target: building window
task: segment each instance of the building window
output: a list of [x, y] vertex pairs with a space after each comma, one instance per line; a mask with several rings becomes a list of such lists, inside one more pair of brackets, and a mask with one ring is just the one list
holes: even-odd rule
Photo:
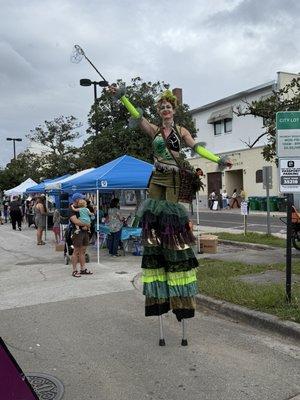
[[225, 133], [233, 132], [232, 131], [232, 119], [227, 118], [227, 119], [224, 120], [224, 129]]
[[262, 183], [263, 181], [263, 171], [261, 170], [257, 170], [256, 173], [256, 183]]
[[218, 135], [222, 134], [222, 121], [217, 121], [219, 122], [215, 122], [214, 125], [214, 135]]
[[226, 133], [231, 133], [232, 131], [232, 120], [231, 118], [227, 118], [225, 119], [214, 122], [214, 135], [217, 136]]

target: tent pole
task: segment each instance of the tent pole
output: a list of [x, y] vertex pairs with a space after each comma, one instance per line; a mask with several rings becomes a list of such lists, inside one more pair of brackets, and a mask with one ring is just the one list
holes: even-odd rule
[[47, 211], [46, 216], [45, 232], [45, 242], [46, 240], [47, 235], [48, 223], [48, 207], [47, 209], [48, 201], [48, 195], [46, 191], [46, 204], [45, 206]]
[[99, 245], [100, 247], [99, 238], [99, 223], [100, 225], [99, 218], [99, 189], [97, 189], [97, 194], [96, 198], [97, 204], [97, 259], [98, 265], [100, 262], [100, 252]]

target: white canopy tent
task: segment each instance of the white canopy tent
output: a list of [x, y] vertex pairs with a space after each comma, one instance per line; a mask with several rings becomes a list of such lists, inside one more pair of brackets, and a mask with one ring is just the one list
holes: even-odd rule
[[30, 178], [29, 178], [23, 182], [19, 185], [15, 187], [8, 190], [5, 190], [4, 193], [7, 196], [14, 196], [21, 195], [27, 191], [25, 190], [37, 184], [35, 181]]
[[45, 183], [45, 191], [56, 190], [61, 190], [63, 184], [68, 182], [79, 177], [84, 175], [89, 172], [90, 172], [95, 169], [94, 168], [90, 168], [78, 172], [74, 174], [61, 179], [54, 182]]

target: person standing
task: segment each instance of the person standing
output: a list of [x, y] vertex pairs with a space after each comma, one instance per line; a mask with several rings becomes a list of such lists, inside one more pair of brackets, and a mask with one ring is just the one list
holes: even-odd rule
[[[74, 247], [72, 257], [71, 256], [72, 264], [72, 276], [78, 279], [82, 275], [90, 275], [94, 273], [86, 268], [85, 263], [85, 255], [87, 247], [89, 243], [89, 224], [83, 222], [78, 218], [80, 217], [79, 212], [72, 209], [72, 205], [76, 208], [80, 205], [78, 204], [79, 200], [85, 199], [84, 195], [80, 193], [74, 193], [71, 199], [72, 204], [71, 203], [70, 208], [71, 212], [70, 217], [71, 230], [75, 231], [77, 225], [79, 228], [79, 233], [71, 235], [73, 246]], [[78, 271], [77, 266], [78, 262], [80, 266], [80, 271]]]
[[177, 104], [177, 99], [170, 90], [163, 91], [156, 104], [160, 121], [158, 125], [152, 123], [142, 116], [142, 111], [136, 108], [126, 96], [125, 88], [112, 85], [108, 89], [114, 97], [120, 100], [130, 113], [133, 121], [145, 133], [151, 137], [154, 156], [154, 170], [149, 183], [149, 197], [143, 204], [139, 212], [144, 248], [142, 262], [142, 270], [143, 292], [145, 296], [145, 316], [160, 316], [172, 309], [178, 321], [193, 317], [195, 313], [195, 295], [197, 291], [197, 284], [196, 269], [198, 262], [192, 249], [195, 239], [189, 225], [189, 219], [185, 208], [179, 204], [184, 172], [183, 161], [180, 155], [183, 147], [193, 148], [196, 153], [219, 164], [221, 168], [233, 165], [230, 160], [216, 156], [194, 140], [190, 133], [186, 128], [176, 125], [174, 121]]
[[216, 199], [216, 194], [214, 190], [210, 193], [209, 198], [209, 209], [212, 210], [213, 208], [214, 202]]
[[231, 197], [232, 200], [231, 203], [230, 207], [231, 209], [234, 208], [235, 203], [236, 204], [238, 209], [239, 207], [240, 209], [240, 207], [237, 197], [238, 197], [237, 193], [237, 189], [234, 189], [233, 193]]
[[239, 195], [241, 199], [241, 201], [246, 201], [247, 199], [247, 195], [244, 189], [242, 188], [240, 189], [240, 193]]
[[56, 245], [60, 243], [60, 214], [59, 209], [56, 208], [54, 203], [54, 207], [53, 220], [53, 228], [52, 228], [55, 238]]
[[6, 223], [8, 222], [9, 208], [9, 201], [5, 197], [3, 204], [3, 210], [4, 222]]
[[18, 196], [14, 196], [12, 200], [9, 205], [9, 210], [11, 221], [13, 231], [14, 230], [16, 230], [16, 225], [18, 225], [18, 230], [21, 231], [22, 229], [22, 217], [23, 219], [22, 210], [22, 206], [21, 201], [20, 201]]
[[111, 200], [110, 206], [108, 210], [108, 216], [109, 220], [108, 225], [110, 233], [110, 235], [108, 243], [109, 254], [113, 257], [117, 257], [119, 255], [118, 252], [118, 247], [121, 239], [121, 235], [123, 224], [122, 216], [121, 215], [119, 209], [119, 198], [115, 198]]
[[223, 190], [222, 197], [222, 208], [224, 209], [228, 209], [228, 195], [226, 190]]
[[38, 196], [36, 202], [34, 206], [35, 223], [37, 230], [37, 245], [45, 245], [45, 243], [42, 239], [43, 233], [46, 227], [47, 209], [45, 203], [45, 198], [41, 196]]

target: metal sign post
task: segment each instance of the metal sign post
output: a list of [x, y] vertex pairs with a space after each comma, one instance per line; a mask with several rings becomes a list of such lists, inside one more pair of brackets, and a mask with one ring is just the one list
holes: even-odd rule
[[291, 285], [292, 267], [292, 248], [291, 244], [292, 228], [292, 215], [293, 195], [288, 193], [287, 198], [287, 228], [286, 249], [286, 299], [289, 304], [291, 301], [291, 289], [292, 283]]
[[199, 209], [199, 204], [198, 191], [196, 194], [196, 205], [197, 223], [197, 244], [198, 254], [203, 254], [203, 251], [201, 251], [200, 238], [200, 226]]
[[292, 296], [292, 253], [291, 246], [292, 224], [292, 215], [293, 193], [300, 193], [300, 111], [295, 111], [291, 112], [277, 112], [276, 117], [276, 123], [277, 135], [276, 139], [277, 151], [277, 156], [279, 160], [279, 171], [280, 193], [287, 193], [287, 227], [286, 250], [286, 299], [290, 304]]
[[246, 237], [247, 231], [247, 224], [248, 208], [248, 202], [246, 201], [242, 201], [240, 205], [241, 213], [244, 217], [244, 234]]
[[273, 188], [272, 187], [272, 167], [270, 166], [264, 166], [263, 169], [263, 188], [266, 189], [267, 205], [267, 235], [271, 235], [270, 218], [270, 206], [269, 189]]

